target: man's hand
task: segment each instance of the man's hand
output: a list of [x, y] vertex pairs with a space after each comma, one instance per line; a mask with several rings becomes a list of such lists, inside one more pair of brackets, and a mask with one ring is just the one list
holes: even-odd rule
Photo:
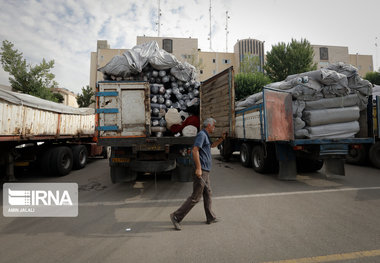
[[195, 173], [198, 178], [201, 178], [202, 174], [202, 170], [200, 169], [196, 169]]
[[222, 136], [220, 137], [224, 140], [225, 140], [228, 134], [227, 132], [223, 132]]

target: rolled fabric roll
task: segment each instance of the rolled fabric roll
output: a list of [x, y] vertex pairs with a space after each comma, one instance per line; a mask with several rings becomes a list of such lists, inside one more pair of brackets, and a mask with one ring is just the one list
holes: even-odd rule
[[315, 126], [331, 124], [349, 122], [358, 120], [360, 116], [360, 112], [359, 107], [355, 106], [354, 107], [340, 108], [327, 109], [315, 110], [310, 111], [306, 110], [303, 113], [303, 120], [310, 126]]

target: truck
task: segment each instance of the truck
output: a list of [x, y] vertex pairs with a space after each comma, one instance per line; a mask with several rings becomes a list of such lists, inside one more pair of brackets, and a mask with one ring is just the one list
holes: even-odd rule
[[380, 96], [373, 96], [373, 108], [372, 112], [373, 120], [373, 125], [375, 140], [375, 144], [362, 144], [355, 148], [351, 148], [347, 156], [347, 162], [353, 164], [362, 165], [370, 163], [376, 168], [380, 169], [380, 128], [379, 130], [380, 124], [380, 119], [378, 116], [378, 110], [380, 107]]
[[107, 153], [106, 149], [97, 145], [95, 134], [95, 118], [94, 109], [86, 108], [75, 108], [52, 102], [29, 95], [0, 89], [0, 173], [2, 182], [15, 180], [15, 167], [39, 166], [42, 172], [47, 175], [62, 176], [67, 175], [73, 169], [80, 169], [86, 166], [88, 157], [97, 156], [102, 156], [107, 157]]
[[359, 118], [360, 130], [354, 138], [312, 139], [295, 139], [293, 123], [292, 95], [286, 92], [268, 88], [264, 88], [262, 92], [263, 102], [236, 112], [235, 107], [235, 98], [233, 75], [233, 69], [230, 68], [201, 83], [201, 115], [214, 117], [217, 122], [217, 127], [214, 133], [218, 135], [223, 131], [228, 131], [229, 136], [219, 147], [220, 153], [224, 160], [228, 160], [234, 152], [240, 152], [240, 160], [243, 166], [249, 167], [253, 166], [254, 170], [260, 173], [278, 173], [278, 178], [282, 180], [295, 180], [298, 172], [311, 172], [320, 170], [324, 164], [324, 172], [327, 176], [334, 175], [345, 175], [344, 162], [346, 156], [349, 151], [362, 145], [370, 145], [374, 142], [373, 133], [372, 102], [370, 98], [367, 109], [362, 111]]

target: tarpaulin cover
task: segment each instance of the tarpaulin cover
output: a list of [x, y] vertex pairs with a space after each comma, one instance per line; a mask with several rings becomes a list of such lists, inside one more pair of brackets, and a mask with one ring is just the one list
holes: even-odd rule
[[72, 107], [46, 100], [27, 94], [14, 92], [2, 89], [0, 89], [0, 99], [16, 105], [21, 105], [43, 110], [60, 113], [79, 115], [89, 115], [94, 114], [94, 108], [76, 108]]

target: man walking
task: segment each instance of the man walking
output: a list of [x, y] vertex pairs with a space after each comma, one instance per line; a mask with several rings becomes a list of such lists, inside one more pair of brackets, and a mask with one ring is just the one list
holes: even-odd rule
[[193, 192], [189, 198], [184, 202], [180, 208], [170, 215], [171, 220], [176, 230], [181, 230], [181, 226], [180, 223], [190, 210], [199, 202], [202, 195], [203, 195], [204, 207], [207, 221], [205, 222], [208, 224], [214, 223], [218, 221], [211, 208], [212, 201], [211, 200], [211, 190], [210, 186], [209, 173], [211, 169], [212, 160], [211, 153], [211, 148], [217, 147], [225, 138], [226, 134], [224, 133], [220, 139], [211, 144], [209, 134], [213, 133], [216, 121], [212, 118], [209, 118], [204, 121], [202, 130], [197, 134], [192, 151], [194, 161], [196, 170], [195, 173], [193, 185]]

